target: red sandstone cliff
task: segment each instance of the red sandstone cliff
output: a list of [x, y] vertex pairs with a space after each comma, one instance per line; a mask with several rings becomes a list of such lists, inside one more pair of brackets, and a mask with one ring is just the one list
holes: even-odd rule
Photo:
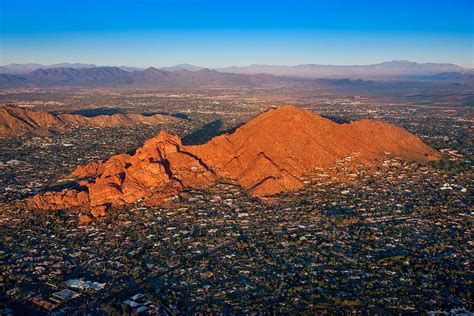
[[336, 160], [351, 156], [360, 164], [369, 165], [378, 160], [394, 157], [416, 161], [438, 160], [442, 155], [402, 128], [380, 122], [364, 120], [346, 124], [339, 124], [308, 111], [291, 106], [284, 106], [263, 113], [251, 120], [231, 134], [217, 137], [205, 144], [197, 146], [183, 146], [179, 137], [165, 132], [145, 142], [134, 155], [122, 154], [114, 156], [104, 162], [93, 162], [85, 166], [80, 166], [71, 175], [75, 177], [89, 179], [81, 181], [84, 191], [66, 191], [35, 196], [27, 201], [28, 206], [45, 209], [58, 209], [76, 206], [94, 207], [125, 204], [140, 200], [149, 205], [159, 204], [163, 199], [178, 193], [185, 187], [205, 187], [219, 178], [233, 179], [255, 195], [268, 195], [300, 189], [303, 184], [300, 179], [303, 174], [319, 167], [325, 168], [334, 164]]

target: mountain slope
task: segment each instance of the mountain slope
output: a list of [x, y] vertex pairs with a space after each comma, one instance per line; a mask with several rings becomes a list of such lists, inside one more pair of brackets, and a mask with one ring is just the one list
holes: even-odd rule
[[299, 179], [304, 173], [317, 167], [327, 168], [337, 160], [352, 155], [359, 163], [370, 164], [373, 160], [388, 156], [396, 156], [411, 160], [423, 160], [433, 155], [433, 151], [417, 138], [401, 128], [386, 123], [364, 120], [346, 124], [339, 124], [310, 112], [287, 106], [265, 112], [238, 129], [233, 134], [220, 136], [201, 146], [190, 146], [188, 150], [219, 171], [221, 175], [236, 180], [255, 194], [272, 194], [283, 191], [290, 191], [303, 185]]
[[439, 153], [423, 143], [420, 139], [401, 128], [386, 123], [364, 120], [346, 124], [339, 124], [305, 110], [289, 106], [285, 106], [262, 113], [239, 128], [232, 134], [219, 136], [202, 145], [183, 146], [179, 137], [163, 132], [149, 140], [132, 155], [126, 154], [117, 155], [104, 162], [96, 162], [77, 168], [71, 176], [83, 179], [80, 183], [82, 190], [64, 190], [60, 192], [51, 192], [33, 197], [27, 201], [27, 206], [44, 209], [59, 209], [77, 206], [92, 208], [130, 203], [142, 199], [144, 204], [155, 205], [189, 187], [196, 188], [207, 186], [219, 178], [232, 179], [257, 196], [266, 195], [297, 190], [303, 186], [302, 176], [318, 167], [328, 168], [338, 160], [351, 156], [354, 162], [365, 165], [372, 165], [378, 160], [394, 157], [417, 161], [437, 160], [441, 157]]
[[61, 114], [56, 116], [44, 111], [37, 111], [11, 106], [0, 107], [0, 137], [22, 135], [20, 134], [46, 135], [50, 132], [64, 130], [70, 128], [81, 126], [106, 127], [124, 126], [146, 124], [155, 124], [171, 122], [178, 120], [170, 116], [158, 114], [147, 116], [139, 114], [124, 114], [102, 115], [91, 117], [73, 114]]

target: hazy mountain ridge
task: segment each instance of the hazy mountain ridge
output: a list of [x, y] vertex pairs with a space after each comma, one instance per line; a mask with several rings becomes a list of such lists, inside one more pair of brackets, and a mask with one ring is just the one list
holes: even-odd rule
[[126, 85], [137, 84], [141, 85], [152, 84], [166, 84], [183, 85], [206, 84], [245, 84], [268, 83], [281, 80], [273, 76], [262, 74], [254, 75], [223, 73], [214, 70], [204, 69], [196, 71], [183, 70], [171, 71], [166, 71], [151, 67], [141, 71], [127, 71], [123, 70], [118, 67], [97, 67], [95, 68], [85, 68], [81, 69], [67, 68], [38, 69], [30, 73], [22, 75], [0, 74], [0, 86], [27, 86], [31, 85], [46, 86], [58, 85], [61, 86], [76, 85], [81, 86], [91, 86]]
[[293, 66], [279, 65], [255, 65], [240, 67], [230, 67], [218, 69], [217, 70], [233, 73], [252, 74], [263, 73], [278, 76], [309, 78], [354, 78], [369, 79], [382, 78], [386, 79], [391, 78], [397, 78], [413, 76], [421, 76], [434, 75], [439, 73], [454, 72], [464, 72], [470, 70], [453, 64], [445, 63], [419, 63], [400, 60], [368, 65], [329, 65], [307, 64]]
[[38, 69], [65, 68], [81, 69], [86, 68], [94, 68], [99, 67], [94, 64], [76, 63], [61, 63], [48, 65], [44, 65], [36, 63], [19, 64], [15, 63], [11, 63], [11, 64], [0, 66], [0, 74], [26, 74], [34, 71]]
[[[472, 81], [474, 74], [474, 70], [464, 68], [451, 64], [443, 64], [429, 63], [421, 64], [405, 61], [394, 61], [364, 66], [346, 66], [308, 65], [286, 66], [256, 65], [245, 67], [232, 67], [216, 70], [185, 64], [164, 68], [157, 68], [151, 67], [144, 69], [123, 66], [119, 67], [99, 67], [94, 65], [76, 64], [83, 68], [64, 67], [50, 68], [40, 68], [24, 74], [14, 74], [0, 73], [0, 87], [31, 86], [67, 86], [71, 85], [84, 86], [139, 85], [157, 84], [174, 85], [207, 85], [211, 84], [224, 85], [249, 85], [306, 80], [320, 80], [321, 85], [365, 85], [370, 84], [372, 80], [455, 80]], [[38, 64], [27, 64], [33, 67]]]
[[[423, 76], [430, 76], [442, 73], [473, 73], [474, 69], [468, 69], [449, 63], [420, 63], [403, 60], [393, 60], [395, 61], [384, 62], [376, 64], [364, 65], [336, 65], [302, 64], [293, 66], [281, 65], [275, 65], [255, 64], [248, 66], [233, 66], [222, 68], [209, 68], [222, 73], [255, 74], [265, 74], [277, 76], [308, 78], [345, 78], [356, 79], [397, 78]], [[100, 68], [118, 68], [127, 72], [142, 71], [147, 70], [143, 68], [122, 65], [118, 67], [112, 66], [98, 66], [93, 64], [71, 63], [65, 63], [49, 65], [43, 65], [35, 63], [28, 64], [11, 64], [0, 67], [0, 74], [27, 74], [40, 69], [65, 68], [79, 69]], [[171, 72], [186, 70], [194, 72], [202, 70], [206, 68], [186, 63], [166, 67], [149, 67], [151, 68]]]
[[187, 63], [182, 63], [184, 64], [180, 64], [168, 67], [161, 67], [158, 69], [169, 71], [185, 70], [194, 71], [198, 71], [206, 68], [194, 65]]
[[[39, 69], [67, 68], [77, 69], [92, 68], [114, 67], [116, 66], [99, 66], [94, 64], [76, 63], [59, 63], [55, 64], [47, 65], [36, 63], [27, 63], [23, 64], [17, 63], [12, 63], [0, 67], [0, 74], [11, 74], [15, 75], [23, 74], [27, 74]], [[167, 67], [159, 67], [158, 69], [169, 71], [177, 71], [182, 70], [197, 71], [205, 68], [203, 67], [197, 66], [186, 63], [176, 65]], [[146, 68], [123, 65], [116, 67], [128, 72], [138, 71], [142, 71]]]

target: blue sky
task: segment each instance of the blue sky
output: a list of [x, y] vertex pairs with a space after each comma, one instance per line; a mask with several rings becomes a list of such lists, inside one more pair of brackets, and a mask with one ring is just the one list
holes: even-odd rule
[[399, 59], [421, 62], [449, 62], [470, 68], [474, 67], [474, 2], [469, 0], [407, 0], [309, 1], [258, 1], [154, 0], [0, 0], [0, 64], [34, 62], [48, 64], [62, 62], [83, 62], [101, 65], [166, 66], [185, 62], [210, 67], [257, 64], [367, 64]]

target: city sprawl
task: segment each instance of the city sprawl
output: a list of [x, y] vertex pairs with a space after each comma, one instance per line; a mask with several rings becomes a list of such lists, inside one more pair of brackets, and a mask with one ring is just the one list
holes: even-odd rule
[[[412, 101], [408, 98], [386, 98], [374, 92], [369, 96], [350, 96], [321, 88], [288, 86], [256, 89], [242, 88], [218, 88], [183, 91], [105, 88], [101, 89], [4, 89], [1, 96], [1, 103], [67, 114], [71, 108], [85, 115], [108, 113], [165, 113], [179, 119], [170, 123], [121, 127], [80, 127], [50, 133], [45, 136], [26, 135], [0, 139], [0, 232], [0, 290], [10, 309], [28, 315], [44, 314], [67, 315], [87, 312], [98, 315], [129, 313], [157, 315], [203, 312], [238, 314], [257, 312], [274, 313], [423, 313], [461, 309], [472, 310], [473, 292], [472, 250], [473, 162], [472, 107], [454, 103], [447, 96], [442, 103]], [[227, 133], [264, 110], [289, 102], [341, 123], [363, 119], [379, 120], [403, 127], [443, 154], [443, 160], [424, 163], [406, 161], [396, 158], [384, 160], [371, 167], [355, 164], [351, 155], [337, 161], [331, 168], [314, 170], [303, 176], [304, 188], [259, 199], [235, 182], [223, 179], [206, 188], [189, 189], [158, 206], [143, 206], [138, 202], [109, 209], [106, 216], [86, 223], [79, 221], [80, 209], [50, 211], [27, 209], [16, 202], [54, 187], [63, 188], [66, 178], [77, 166], [134, 150], [164, 129], [182, 137], [183, 143], [202, 144], [218, 134]]]

